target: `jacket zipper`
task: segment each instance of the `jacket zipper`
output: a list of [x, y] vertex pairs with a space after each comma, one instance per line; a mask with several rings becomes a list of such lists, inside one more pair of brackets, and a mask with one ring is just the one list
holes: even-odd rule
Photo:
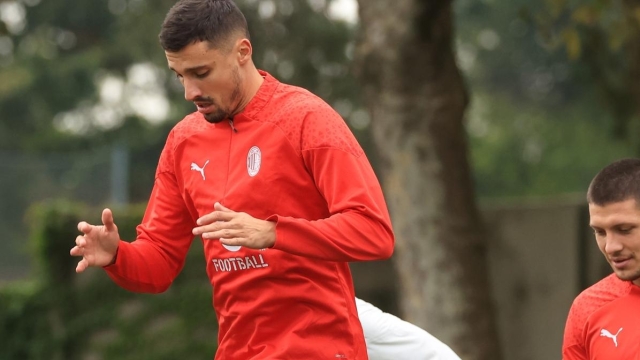
[[227, 192], [227, 187], [229, 182], [231, 167], [231, 155], [232, 149], [233, 133], [237, 133], [238, 132], [236, 128], [234, 127], [233, 120], [231, 117], [228, 121], [232, 132], [231, 133], [229, 139], [229, 145], [227, 153], [228, 159], [227, 158], [227, 163], [226, 180], [223, 195], [223, 199], [222, 199], [220, 204], [225, 205], [225, 201]]

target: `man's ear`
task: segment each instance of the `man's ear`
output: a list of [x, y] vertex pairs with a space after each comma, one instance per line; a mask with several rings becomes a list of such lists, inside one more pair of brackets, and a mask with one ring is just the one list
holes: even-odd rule
[[245, 38], [238, 40], [236, 47], [237, 51], [238, 60], [241, 65], [243, 65], [251, 60], [252, 54], [252, 46], [249, 40]]

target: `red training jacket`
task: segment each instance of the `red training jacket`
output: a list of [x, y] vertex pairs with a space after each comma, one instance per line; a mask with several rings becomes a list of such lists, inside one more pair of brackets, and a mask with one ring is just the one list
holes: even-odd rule
[[640, 288], [629, 281], [620, 280], [614, 273], [585, 290], [575, 299], [568, 316], [565, 331], [562, 351], [564, 360], [600, 360], [623, 359], [640, 359]]
[[357, 317], [352, 280], [347, 262], [383, 259], [391, 257], [394, 241], [389, 216], [378, 181], [363, 151], [341, 117], [322, 100], [303, 89], [281, 83], [265, 72], [260, 72], [265, 79], [258, 92], [243, 111], [234, 117], [233, 122], [209, 123], [198, 113], [191, 114], [176, 125], [170, 134], [160, 158], [154, 186], [142, 224], [137, 227], [137, 239], [131, 243], [120, 241], [116, 263], [106, 268], [107, 273], [119, 285], [132, 291], [158, 293], [166, 290], [183, 267], [185, 256], [193, 239], [192, 231], [197, 218], [213, 211], [213, 206], [216, 201], [235, 211], [245, 212], [254, 217], [276, 222], [276, 242], [273, 248], [257, 250], [223, 246], [218, 240], [203, 240], [207, 272], [213, 287], [213, 302], [219, 322], [219, 347], [215, 359], [252, 359], [368, 359], [361, 326]]

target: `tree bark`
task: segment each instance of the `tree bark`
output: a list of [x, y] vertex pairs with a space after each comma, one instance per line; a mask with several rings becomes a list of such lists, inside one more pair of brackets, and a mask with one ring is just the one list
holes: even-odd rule
[[[627, 79], [627, 89], [631, 96], [631, 103], [634, 104], [634, 112], [628, 121], [635, 121], [637, 126], [625, 126], [627, 136], [635, 136], [630, 134], [639, 128], [638, 121], [640, 121], [640, 21], [637, 16], [640, 12], [640, 0], [624, 0], [623, 5], [624, 11], [629, 29], [629, 38], [626, 43], [627, 61], [629, 65], [629, 75]], [[636, 152], [640, 155], [640, 144], [635, 140]]]
[[465, 360], [496, 360], [501, 359], [493, 310], [486, 257], [486, 235], [477, 209], [467, 154], [467, 143], [463, 120], [468, 100], [464, 83], [456, 63], [452, 44], [453, 34], [451, 1], [437, 0], [359, 0], [360, 31], [356, 53], [356, 72], [362, 86], [364, 98], [371, 114], [374, 140], [382, 162], [382, 181], [396, 233], [395, 264], [401, 281], [399, 302], [405, 318], [426, 329], [451, 347]]

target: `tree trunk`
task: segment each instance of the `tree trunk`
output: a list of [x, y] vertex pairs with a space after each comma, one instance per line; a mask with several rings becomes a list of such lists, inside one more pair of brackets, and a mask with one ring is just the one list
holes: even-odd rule
[[395, 262], [401, 282], [400, 304], [404, 317], [427, 330], [450, 346], [465, 360], [497, 360], [501, 358], [496, 332], [486, 257], [486, 237], [476, 205], [467, 154], [466, 134], [463, 123], [467, 99], [464, 83], [457, 67], [452, 45], [453, 34], [451, 1], [435, 0], [359, 0], [361, 27], [356, 57], [356, 71], [364, 91], [364, 97], [371, 114], [374, 139], [382, 161], [382, 181], [394, 225], [396, 240]]
[[637, 18], [640, 13], [640, 0], [624, 0], [623, 7], [629, 29], [628, 39], [626, 43], [627, 61], [629, 65], [629, 75], [627, 78], [628, 85], [626, 89], [629, 93], [631, 97], [631, 102], [634, 106], [634, 112], [628, 121], [634, 121], [635, 123], [625, 127], [627, 137], [631, 137], [637, 154], [640, 154], [640, 144], [635, 137], [635, 133], [640, 127], [640, 34], [640, 20]]

